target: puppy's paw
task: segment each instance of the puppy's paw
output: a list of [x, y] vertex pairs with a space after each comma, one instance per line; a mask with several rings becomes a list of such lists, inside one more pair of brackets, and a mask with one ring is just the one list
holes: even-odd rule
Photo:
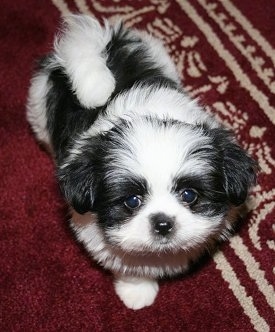
[[79, 77], [75, 85], [75, 89], [77, 96], [79, 100], [82, 105], [88, 108], [93, 108], [103, 106], [107, 101], [111, 95], [115, 88], [115, 79], [112, 74], [110, 70], [103, 64], [99, 65], [95, 65], [88, 71]]
[[137, 310], [153, 304], [159, 289], [158, 283], [155, 281], [150, 279], [129, 277], [123, 277], [116, 280], [115, 283], [115, 289], [117, 294], [124, 304], [130, 309]]

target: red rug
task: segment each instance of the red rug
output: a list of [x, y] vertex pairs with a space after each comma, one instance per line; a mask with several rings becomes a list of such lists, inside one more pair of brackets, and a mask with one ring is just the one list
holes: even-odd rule
[[[131, 1], [127, 0], [106, 1], [94, 0], [13, 0], [1, 0], [0, 35], [1, 54], [0, 59], [0, 174], [0, 217], [0, 331], [261, 331], [275, 330], [274, 310], [275, 212], [275, 153], [274, 149], [275, 131], [275, 0], [244, 1], [230, 0], [170, 0]], [[114, 293], [110, 275], [94, 263], [74, 240], [68, 229], [66, 208], [55, 181], [53, 164], [47, 154], [38, 147], [25, 119], [25, 102], [34, 60], [49, 50], [61, 15], [70, 11], [78, 11], [92, 14], [98, 17], [120, 17], [129, 25], [143, 28], [162, 39], [176, 62], [186, 88], [191, 95], [199, 98], [220, 120], [237, 133], [240, 142], [258, 161], [261, 168], [258, 184], [252, 194], [254, 209], [237, 235], [216, 255], [190, 276], [171, 281], [162, 282], [160, 293], [154, 305], [136, 312], [126, 309]]]

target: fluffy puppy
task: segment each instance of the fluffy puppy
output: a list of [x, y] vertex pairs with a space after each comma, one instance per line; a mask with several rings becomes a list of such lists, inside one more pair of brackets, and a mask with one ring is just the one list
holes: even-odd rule
[[157, 278], [174, 275], [186, 271], [189, 264], [197, 259], [217, 241], [227, 238], [234, 223], [237, 207], [245, 202], [250, 187], [255, 181], [255, 163], [236, 143], [232, 135], [206, 113], [195, 101], [190, 99], [183, 91], [174, 65], [160, 42], [144, 32], [126, 29], [120, 24], [110, 26], [106, 21], [103, 27], [93, 17], [73, 15], [66, 18], [60, 34], [56, 37], [53, 52], [42, 59], [38, 70], [32, 79], [27, 106], [27, 117], [38, 140], [50, 146], [56, 163], [58, 181], [72, 212], [71, 224], [77, 238], [97, 262], [114, 273], [116, 293], [128, 308], [139, 309], [152, 304], [158, 292]]

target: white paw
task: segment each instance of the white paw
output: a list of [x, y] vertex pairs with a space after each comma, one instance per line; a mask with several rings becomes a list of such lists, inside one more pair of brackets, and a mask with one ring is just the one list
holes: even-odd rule
[[77, 96], [79, 100], [82, 105], [88, 108], [92, 108], [102, 106], [105, 104], [111, 95], [115, 88], [115, 80], [110, 70], [104, 65], [100, 66], [94, 66], [78, 79], [76, 84], [74, 84], [75, 89]]
[[122, 301], [128, 308], [136, 310], [152, 305], [155, 299], [159, 289], [158, 283], [155, 281], [150, 279], [123, 277], [125, 278], [118, 279], [115, 283], [115, 289], [117, 294]]

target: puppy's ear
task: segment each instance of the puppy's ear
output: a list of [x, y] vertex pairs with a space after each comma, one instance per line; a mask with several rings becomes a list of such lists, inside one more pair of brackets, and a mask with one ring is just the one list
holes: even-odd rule
[[94, 137], [93, 144], [88, 144], [81, 148], [78, 153], [69, 156], [64, 164], [59, 166], [57, 170], [57, 173], [61, 190], [66, 200], [78, 213], [83, 214], [89, 211], [92, 211], [95, 195], [97, 188], [98, 178], [95, 173], [98, 167], [99, 157], [96, 157], [99, 139]]
[[247, 197], [250, 187], [254, 185], [256, 181], [256, 177], [257, 165], [253, 159], [248, 156], [249, 155], [236, 144], [230, 144], [224, 151], [224, 167], [225, 189], [230, 201], [236, 206], [240, 205], [244, 203]]
[[86, 163], [82, 163], [82, 161], [76, 160], [67, 165], [63, 168], [59, 168], [58, 173], [59, 182], [61, 190], [64, 196], [67, 201], [78, 213], [82, 214], [86, 212], [91, 211], [94, 199], [95, 186], [95, 182], [93, 172], [93, 166]]
[[249, 189], [256, 183], [256, 175], [258, 170], [258, 166], [256, 162], [237, 144], [233, 136], [229, 131], [222, 129], [214, 129], [215, 135], [214, 133], [216, 144], [218, 144], [220, 153], [223, 159], [222, 162], [223, 168], [224, 184], [224, 188], [226, 193], [229, 200], [233, 205], [238, 206], [244, 203], [247, 197]]

